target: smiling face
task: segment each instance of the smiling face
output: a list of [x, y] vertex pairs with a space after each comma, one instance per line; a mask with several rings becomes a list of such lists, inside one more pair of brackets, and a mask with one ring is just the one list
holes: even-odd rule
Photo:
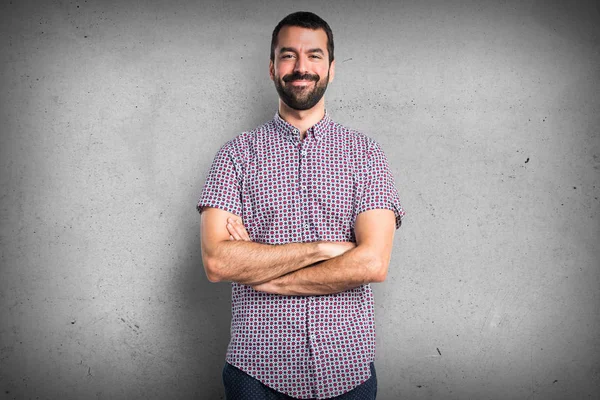
[[320, 29], [316, 30], [294, 26], [284, 26], [277, 36], [277, 45], [274, 52], [274, 59], [270, 63], [270, 74], [280, 98], [289, 107], [296, 110], [307, 110], [312, 108], [321, 101], [328, 85], [333, 80], [335, 69], [335, 61], [329, 62], [329, 56], [327, 48], [327, 36], [324, 30]]

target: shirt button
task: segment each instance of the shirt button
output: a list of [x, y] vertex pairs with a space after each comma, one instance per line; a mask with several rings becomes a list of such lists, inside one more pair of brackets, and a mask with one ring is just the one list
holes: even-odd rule
[[307, 154], [307, 152], [304, 148], [302, 151], [301, 149], [301, 154], [302, 156], [306, 156]]
[[307, 231], [310, 227], [310, 224], [309, 223], [305, 223], [304, 226], [304, 227]]

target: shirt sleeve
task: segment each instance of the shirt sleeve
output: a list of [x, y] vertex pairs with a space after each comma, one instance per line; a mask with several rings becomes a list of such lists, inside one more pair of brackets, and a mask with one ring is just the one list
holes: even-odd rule
[[206, 181], [196, 207], [197, 211], [201, 213], [205, 207], [212, 207], [222, 209], [237, 215], [242, 215], [241, 186], [240, 169], [238, 164], [232, 155], [227, 145], [225, 145], [217, 152], [210, 169]]
[[378, 143], [373, 141], [367, 152], [366, 170], [364, 172], [364, 188], [362, 196], [359, 200], [357, 215], [365, 211], [373, 209], [389, 209], [394, 212], [396, 221], [396, 230], [400, 227], [402, 219], [405, 213], [400, 203], [398, 192], [396, 188], [393, 176], [391, 172], [387, 158]]

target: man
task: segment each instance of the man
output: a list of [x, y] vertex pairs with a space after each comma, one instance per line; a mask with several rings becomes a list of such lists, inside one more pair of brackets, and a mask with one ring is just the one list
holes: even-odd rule
[[375, 342], [373, 298], [369, 282], [383, 282], [387, 273], [395, 229], [399, 227], [403, 214], [388, 163], [378, 144], [364, 135], [335, 123], [325, 110], [323, 95], [335, 72], [333, 35], [327, 23], [313, 13], [299, 12], [286, 16], [273, 30], [269, 71], [279, 96], [279, 109], [273, 120], [226, 143], [216, 155], [197, 206], [201, 216], [201, 241], [203, 262], [208, 279], [213, 282], [232, 281], [232, 313], [231, 336], [223, 376], [227, 399], [375, 399], [377, 386], [374, 365]]

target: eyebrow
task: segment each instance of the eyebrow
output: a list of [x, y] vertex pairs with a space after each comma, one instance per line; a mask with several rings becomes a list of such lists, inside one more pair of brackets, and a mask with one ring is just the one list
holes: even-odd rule
[[[282, 47], [279, 52], [279, 53], [290, 52], [297, 53], [296, 49], [295, 49], [291, 47]], [[307, 53], [319, 53], [324, 55], [324, 51], [320, 48], [315, 48], [307, 50]]]

